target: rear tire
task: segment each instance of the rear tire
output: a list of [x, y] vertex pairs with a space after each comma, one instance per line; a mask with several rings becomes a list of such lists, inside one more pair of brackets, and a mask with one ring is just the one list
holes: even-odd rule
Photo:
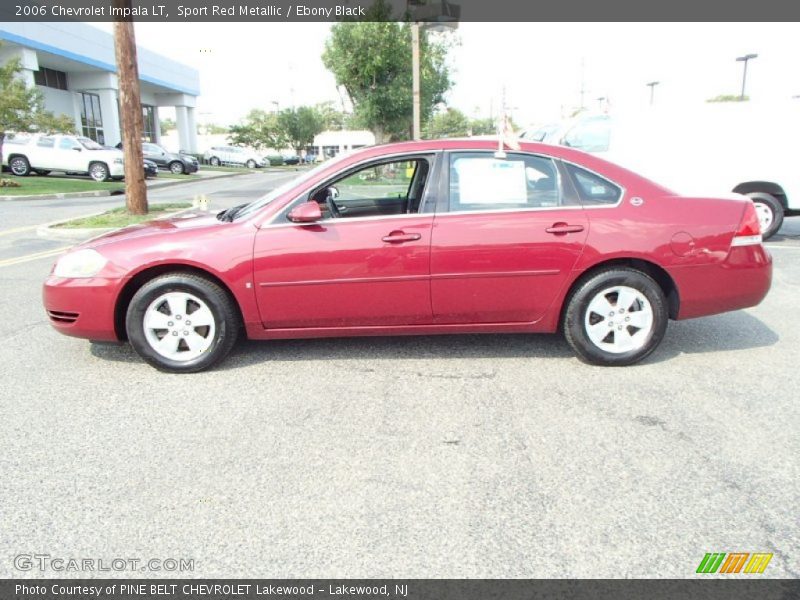
[[30, 164], [26, 157], [22, 156], [14, 156], [9, 162], [9, 168], [12, 173], [16, 176], [26, 176], [30, 174], [31, 170]]
[[218, 157], [214, 156], [215, 157], [211, 157], [209, 161], [210, 165], [215, 166], [215, 167], [220, 165], [220, 160]]
[[755, 192], [747, 194], [754, 203], [761, 227], [762, 231], [762, 237], [764, 240], [768, 239], [778, 232], [782, 225], [784, 217], [784, 210], [779, 200], [771, 194], [759, 192]]
[[564, 333], [567, 341], [582, 361], [593, 364], [607, 366], [623, 366], [636, 363], [652, 353], [662, 340], [666, 330], [668, 319], [667, 303], [660, 287], [652, 278], [640, 271], [630, 268], [620, 267], [599, 271], [577, 287], [569, 298], [563, 324]]
[[180, 175], [185, 173], [185, 168], [183, 164], [179, 161], [174, 161], [169, 164], [169, 170], [174, 174]]
[[257, 165], [255, 161], [252, 159], [251, 159], [247, 161], [246, 166], [247, 168], [251, 169], [255, 169]]
[[201, 276], [182, 273], [169, 273], [152, 280], [142, 286], [131, 299], [126, 316], [126, 329], [129, 340], [135, 351], [148, 363], [161, 371], [177, 373], [190, 373], [208, 369], [228, 355], [236, 341], [240, 330], [240, 321], [236, 305], [225, 290], [215, 283]]

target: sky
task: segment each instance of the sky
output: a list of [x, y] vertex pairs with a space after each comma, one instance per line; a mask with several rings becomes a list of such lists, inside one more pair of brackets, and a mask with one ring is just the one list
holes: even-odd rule
[[[583, 86], [585, 106], [597, 108], [606, 97], [612, 110], [619, 111], [647, 106], [651, 94], [646, 82], [660, 81], [655, 90], [655, 105], [679, 108], [721, 94], [739, 94], [742, 81], [742, 64], [734, 58], [751, 52], [760, 55], [748, 65], [747, 94], [755, 101], [800, 96], [800, 38], [797, 23], [696, 23], [461, 23], [456, 33], [432, 34], [453, 36], [456, 43], [449, 60], [455, 84], [447, 97], [447, 104], [475, 117], [497, 113], [505, 91], [506, 103], [515, 121], [524, 127], [555, 121], [580, 103], [580, 91]], [[251, 108], [273, 109], [329, 101], [341, 107], [342, 98], [332, 75], [323, 67], [321, 56], [330, 25], [323, 23], [139, 23], [135, 25], [138, 44], [199, 70], [202, 94], [198, 99], [198, 122], [228, 125], [240, 120]], [[98, 24], [109, 31], [111, 24]]]

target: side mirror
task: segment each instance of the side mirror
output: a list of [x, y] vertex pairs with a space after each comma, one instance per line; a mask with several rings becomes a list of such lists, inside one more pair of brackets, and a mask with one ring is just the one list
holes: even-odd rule
[[82, 150], [82, 148], [78, 146], [74, 146], [73, 148], [72, 146], [72, 150], [79, 152], [83, 151]]
[[322, 213], [319, 204], [313, 200], [299, 205], [290, 211], [288, 215], [289, 220], [296, 223], [313, 223], [322, 219]]

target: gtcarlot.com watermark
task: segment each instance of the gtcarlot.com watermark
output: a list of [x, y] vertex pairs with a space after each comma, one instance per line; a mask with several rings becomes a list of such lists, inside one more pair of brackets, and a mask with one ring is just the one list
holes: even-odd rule
[[195, 560], [184, 558], [151, 558], [123, 557], [105, 558], [71, 557], [53, 556], [49, 554], [22, 554], [14, 556], [14, 568], [20, 571], [87, 572], [128, 572], [132, 571], [145, 572], [193, 572], [195, 568]]

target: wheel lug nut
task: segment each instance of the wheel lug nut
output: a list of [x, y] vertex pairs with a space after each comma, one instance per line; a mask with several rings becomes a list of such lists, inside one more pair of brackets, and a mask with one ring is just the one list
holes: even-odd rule
[[625, 317], [625, 321], [628, 322], [626, 321], [630, 321], [630, 317]]
[[190, 333], [186, 330], [184, 330], [183, 333], [184, 336], [188, 336], [188, 333]]
[[185, 323], [186, 326], [190, 326], [191, 324], [191, 322], [187, 320]]
[[181, 315], [177, 315], [174, 317], [178, 320], [180, 320], [182, 318]]
[[622, 330], [622, 326], [620, 326], [622, 325], [618, 326], [618, 330]]
[[177, 331], [173, 331], [172, 334], [173, 336], [177, 336], [178, 334], [178, 332]]
[[168, 327], [173, 327], [174, 325], [175, 324], [171, 321], [168, 322]]

